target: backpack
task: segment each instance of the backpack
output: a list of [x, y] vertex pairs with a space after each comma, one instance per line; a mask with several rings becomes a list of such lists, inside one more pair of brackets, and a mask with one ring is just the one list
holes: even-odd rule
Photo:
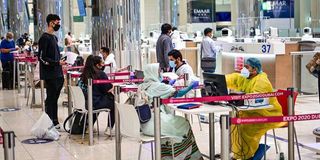
[[[67, 133], [76, 134], [81, 134], [83, 133], [84, 121], [84, 116], [85, 118], [84, 114], [79, 112], [79, 110], [75, 110], [74, 112], [67, 117], [63, 124], [64, 129]], [[69, 121], [72, 121], [70, 122], [74, 124], [73, 125], [71, 129], [66, 127]]]

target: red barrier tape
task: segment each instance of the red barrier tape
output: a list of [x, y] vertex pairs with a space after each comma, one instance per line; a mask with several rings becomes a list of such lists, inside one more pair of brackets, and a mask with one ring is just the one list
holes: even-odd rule
[[19, 62], [28, 62], [32, 63], [37, 62], [38, 59], [35, 57], [15, 57], [14, 59]]
[[103, 64], [103, 66], [106, 66], [111, 67], [112, 64], [111, 63], [109, 64]]
[[81, 74], [82, 73], [77, 74], [74, 74], [74, 73], [70, 75], [72, 79], [73, 78], [79, 78]]
[[143, 79], [131, 79], [133, 80], [127, 79], [117, 79], [113, 80], [93, 80], [93, 84], [98, 84], [113, 83], [132, 83], [139, 82], [143, 82]]
[[263, 98], [274, 97], [286, 95], [286, 96], [290, 95], [290, 92], [271, 92], [269, 93], [253, 94], [239, 95], [221, 96], [208, 97], [194, 98], [176, 98], [162, 99], [162, 103], [164, 104], [175, 103], [179, 103], [196, 102], [209, 102], [222, 101], [241, 100], [248, 99]]
[[281, 116], [263, 117], [259, 117], [241, 118], [231, 118], [231, 123], [234, 124], [252, 124], [265, 123], [282, 122], [286, 122], [301, 121], [318, 120], [320, 119], [320, 113], [316, 113], [318, 114], [306, 114], [290, 116]]
[[131, 92], [129, 91], [133, 92], [137, 92], [138, 88], [121, 88], [121, 92]]
[[84, 68], [84, 66], [70, 66], [72, 67], [68, 67], [67, 70], [71, 70], [80, 69]]
[[131, 72], [117, 72], [113, 73], [109, 73], [108, 76], [126, 76], [130, 75]]

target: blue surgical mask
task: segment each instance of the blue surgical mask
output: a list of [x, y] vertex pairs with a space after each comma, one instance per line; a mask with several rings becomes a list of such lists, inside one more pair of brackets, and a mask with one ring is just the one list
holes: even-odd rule
[[244, 67], [244, 68], [241, 69], [241, 74], [240, 72], [241, 76], [243, 76], [245, 78], [249, 78], [250, 74], [250, 73], [248, 69]]
[[169, 65], [171, 68], [175, 68], [176, 66], [175, 61], [171, 61], [170, 59], [169, 64]]

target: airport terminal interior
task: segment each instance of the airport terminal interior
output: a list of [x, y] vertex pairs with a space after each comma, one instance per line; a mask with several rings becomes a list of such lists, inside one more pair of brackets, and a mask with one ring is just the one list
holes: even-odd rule
[[0, 160], [93, 160], [97, 159], [114, 160], [213, 160], [217, 159], [228, 160], [316, 160], [320, 158], [320, 0], [0, 0], [0, 134]]

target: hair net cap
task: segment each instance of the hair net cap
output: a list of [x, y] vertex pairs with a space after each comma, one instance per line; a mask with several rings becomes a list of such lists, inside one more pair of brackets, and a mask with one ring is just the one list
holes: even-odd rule
[[257, 72], [260, 73], [262, 72], [262, 69], [260, 60], [256, 58], [249, 58], [246, 60], [246, 64], [250, 65], [251, 67], [256, 68]]

